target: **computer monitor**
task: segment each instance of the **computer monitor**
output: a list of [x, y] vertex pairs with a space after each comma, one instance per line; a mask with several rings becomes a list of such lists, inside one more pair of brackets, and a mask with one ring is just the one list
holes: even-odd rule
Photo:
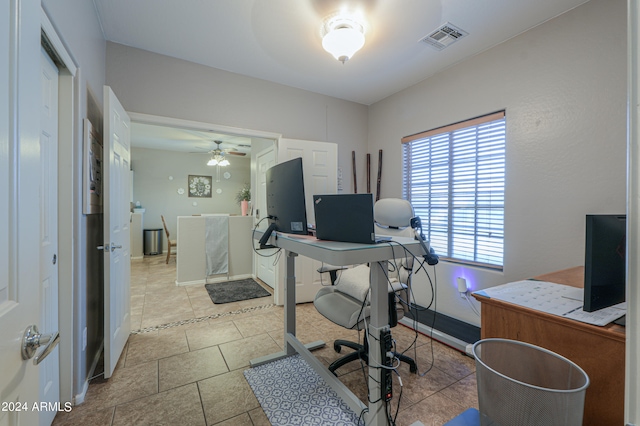
[[584, 311], [591, 312], [620, 303], [625, 301], [626, 279], [625, 253], [626, 249], [626, 215], [586, 215], [585, 265], [584, 290]]
[[266, 192], [267, 214], [269, 218], [270, 225], [260, 241], [260, 248], [268, 248], [267, 242], [273, 231], [285, 233], [306, 235], [308, 233], [303, 174], [302, 158], [297, 158], [275, 165], [266, 171]]

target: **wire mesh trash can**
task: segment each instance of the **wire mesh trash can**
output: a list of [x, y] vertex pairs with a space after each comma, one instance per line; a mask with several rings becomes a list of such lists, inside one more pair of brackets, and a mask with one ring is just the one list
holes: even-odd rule
[[163, 241], [162, 238], [162, 229], [160, 228], [158, 229], [144, 229], [143, 250], [144, 255], [157, 255], [162, 254], [163, 249], [162, 245]]
[[481, 426], [497, 425], [502, 426], [518, 425], [563, 426], [582, 425], [585, 392], [589, 384], [589, 378], [582, 368], [568, 359], [546, 349], [523, 342], [498, 338], [480, 340], [473, 345], [473, 354], [476, 360], [476, 370]]

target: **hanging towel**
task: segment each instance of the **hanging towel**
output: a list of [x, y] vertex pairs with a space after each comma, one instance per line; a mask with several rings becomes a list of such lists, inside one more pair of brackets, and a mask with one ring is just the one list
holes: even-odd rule
[[228, 273], [228, 215], [207, 215], [205, 218], [205, 245], [206, 267], [206, 276], [218, 274]]

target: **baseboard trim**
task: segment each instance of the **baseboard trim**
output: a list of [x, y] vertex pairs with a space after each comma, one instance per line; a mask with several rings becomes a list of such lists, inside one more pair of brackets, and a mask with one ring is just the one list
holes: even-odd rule
[[88, 380], [84, 382], [82, 390], [80, 394], [78, 394], [73, 397], [73, 405], [75, 406], [79, 405], [83, 403], [87, 393], [89, 385], [89, 381]]
[[94, 356], [90, 370], [86, 380], [85, 381], [81, 393], [73, 397], [72, 403], [74, 406], [79, 405], [83, 403], [87, 393], [89, 385], [90, 380], [93, 376], [96, 368], [100, 360], [104, 347], [104, 340], [101, 344], [99, 349]]
[[[412, 311], [407, 314], [399, 322], [424, 334], [432, 337], [436, 340], [471, 356], [472, 356], [471, 346], [481, 338], [480, 328], [440, 313], [420, 307], [419, 312]], [[432, 328], [434, 321], [435, 316], [435, 326]]]

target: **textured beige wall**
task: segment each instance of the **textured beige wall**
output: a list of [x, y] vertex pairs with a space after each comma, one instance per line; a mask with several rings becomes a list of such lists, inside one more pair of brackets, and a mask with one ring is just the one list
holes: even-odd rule
[[[351, 168], [351, 151], [356, 151], [360, 165], [358, 188], [365, 186], [364, 162], [367, 140], [367, 106], [283, 85], [248, 77], [166, 56], [109, 42], [107, 46], [106, 79], [127, 111], [188, 120], [279, 134], [286, 138], [338, 143], [338, 166], [343, 168], [347, 176]], [[347, 179], [345, 183], [345, 192], [352, 192], [351, 182]]]
[[[146, 209], [144, 213], [144, 228], [162, 228], [161, 215], [164, 215], [172, 240], [177, 236], [177, 217], [198, 214], [212, 213], [241, 214], [240, 206], [235, 200], [236, 195], [243, 185], [250, 182], [250, 157], [231, 157], [229, 166], [221, 169], [220, 181], [216, 183], [216, 167], [206, 166], [207, 156], [203, 154], [194, 154], [150, 149], [134, 148], [132, 152], [133, 182], [133, 201], [140, 201], [142, 207]], [[212, 177], [212, 193], [210, 198], [188, 197], [188, 175], [203, 175]], [[223, 172], [229, 172], [232, 176], [227, 180], [223, 176]], [[166, 236], [163, 236], [163, 245], [166, 254]], [[184, 188], [184, 194], [178, 194], [178, 188]], [[174, 180], [169, 180], [170, 175]]]
[[[500, 110], [505, 109], [507, 122], [504, 273], [497, 273], [442, 262], [437, 268], [438, 288], [437, 311], [479, 325], [479, 319], [457, 294], [456, 277], [463, 276], [476, 290], [584, 263], [584, 239], [585, 215], [589, 213], [625, 213], [626, 199], [626, 2], [622, 0], [593, 0], [493, 48], [448, 69], [439, 74], [373, 105], [369, 115], [369, 152], [384, 149], [386, 165], [382, 193], [385, 197], [402, 195], [402, 163], [400, 143], [401, 137]], [[414, 289], [421, 304], [427, 306], [431, 293], [427, 279], [421, 274]]]

